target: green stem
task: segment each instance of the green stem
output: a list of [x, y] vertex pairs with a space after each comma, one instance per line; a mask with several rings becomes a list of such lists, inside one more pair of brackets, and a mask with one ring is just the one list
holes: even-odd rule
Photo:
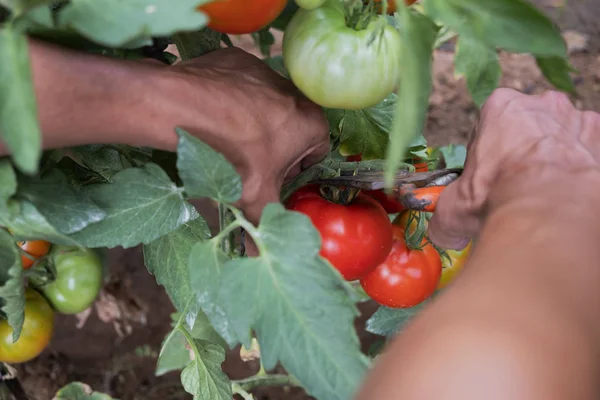
[[[226, 205], [219, 203], [218, 207], [219, 225], [219, 231], [222, 232], [228, 228], [228, 209]], [[234, 247], [234, 243], [235, 237], [231, 234], [231, 230], [229, 230], [226, 239], [222, 240], [220, 244], [222, 251], [226, 254], [231, 254], [232, 250]]]
[[300, 386], [299, 382], [293, 377], [289, 375], [281, 374], [274, 374], [261, 376], [256, 375], [252, 377], [244, 379], [232, 381], [232, 383], [240, 387], [243, 391], [248, 391], [258, 387], [267, 386]]

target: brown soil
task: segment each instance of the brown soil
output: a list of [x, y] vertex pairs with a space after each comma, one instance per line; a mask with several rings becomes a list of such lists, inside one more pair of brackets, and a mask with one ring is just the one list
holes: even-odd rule
[[[117, 249], [110, 252], [111, 274], [101, 304], [102, 316], [93, 311], [83, 326], [78, 329], [76, 317], [58, 316], [55, 335], [50, 347], [37, 359], [18, 368], [19, 377], [31, 400], [50, 400], [58, 388], [74, 380], [83, 381], [96, 390], [104, 392], [122, 400], [191, 399], [181, 388], [178, 373], [155, 378], [154, 367], [161, 342], [169, 328], [170, 314], [174, 310], [164, 291], [145, 270], [140, 248], [127, 250]], [[435, 54], [434, 83], [426, 134], [431, 144], [466, 143], [477, 113], [466, 91], [464, 82], [454, 79], [451, 52], [440, 51]], [[578, 107], [600, 111], [600, 55], [594, 51], [573, 54], [572, 62], [579, 71], [576, 80], [580, 96], [575, 101]], [[544, 81], [531, 57], [503, 54], [501, 58], [504, 72], [502, 84], [529, 93], [537, 93], [549, 87]], [[258, 370], [257, 362], [244, 363], [239, 358], [239, 348], [229, 352], [223, 369], [234, 379], [249, 376]], [[299, 389], [265, 388], [253, 392], [258, 400], [305, 400], [309, 398]], [[373, 341], [373, 337], [360, 328], [376, 307], [368, 303], [362, 306], [363, 315], [357, 323], [359, 334], [365, 347]], [[215, 221], [214, 210], [209, 202], [198, 202], [198, 207], [214, 227]], [[595, 0], [573, 0], [576, 16], [587, 3], [590, 12], [595, 12]], [[597, 25], [582, 24], [587, 33], [598, 33]], [[538, 0], [554, 11], [556, 0]], [[575, 15], [567, 19], [571, 27], [578, 20]]]

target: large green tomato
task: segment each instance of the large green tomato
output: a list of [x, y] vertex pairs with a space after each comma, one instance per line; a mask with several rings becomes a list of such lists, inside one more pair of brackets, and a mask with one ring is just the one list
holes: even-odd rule
[[321, 6], [325, 3], [326, 0], [295, 0], [296, 4], [301, 8], [307, 10], [312, 10]]
[[[364, 30], [356, 30], [347, 26], [343, 6], [339, 0], [328, 0], [321, 7], [311, 10], [300, 9], [294, 16], [285, 31], [283, 43], [283, 54], [285, 65], [294, 84], [311, 100], [324, 107], [346, 109], [360, 109], [374, 106], [386, 98], [395, 88], [399, 79], [401, 38], [398, 32], [389, 24], [383, 25], [380, 20], [381, 16], [375, 16]], [[382, 34], [376, 35], [380, 26], [384, 26]]]
[[56, 280], [40, 288], [54, 309], [64, 314], [75, 314], [81, 312], [90, 307], [96, 298], [102, 286], [103, 277], [102, 264], [97, 254], [91, 250], [62, 246], [54, 246], [52, 255], [56, 270]]

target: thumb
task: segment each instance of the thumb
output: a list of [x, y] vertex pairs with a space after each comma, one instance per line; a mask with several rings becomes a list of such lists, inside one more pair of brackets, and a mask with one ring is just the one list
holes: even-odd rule
[[428, 235], [433, 243], [442, 248], [450, 250], [462, 250], [467, 246], [470, 240], [479, 231], [479, 220], [477, 216], [478, 213], [468, 194], [468, 182], [465, 176], [461, 176], [441, 193], [439, 201], [428, 228]]

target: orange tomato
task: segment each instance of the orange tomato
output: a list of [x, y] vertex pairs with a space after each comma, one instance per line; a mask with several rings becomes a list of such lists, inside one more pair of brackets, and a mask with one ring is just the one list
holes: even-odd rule
[[23, 241], [17, 242], [18, 246], [24, 251], [32, 257], [29, 257], [22, 254], [21, 256], [23, 268], [27, 269], [31, 268], [37, 259], [47, 254], [49, 250], [51, 245], [49, 242], [41, 240], [37, 240], [33, 241]]
[[208, 26], [218, 32], [229, 34], [248, 34], [260, 30], [275, 20], [280, 14], [286, 6], [286, 0], [217, 0], [203, 5], [197, 8], [209, 16], [210, 20]]

